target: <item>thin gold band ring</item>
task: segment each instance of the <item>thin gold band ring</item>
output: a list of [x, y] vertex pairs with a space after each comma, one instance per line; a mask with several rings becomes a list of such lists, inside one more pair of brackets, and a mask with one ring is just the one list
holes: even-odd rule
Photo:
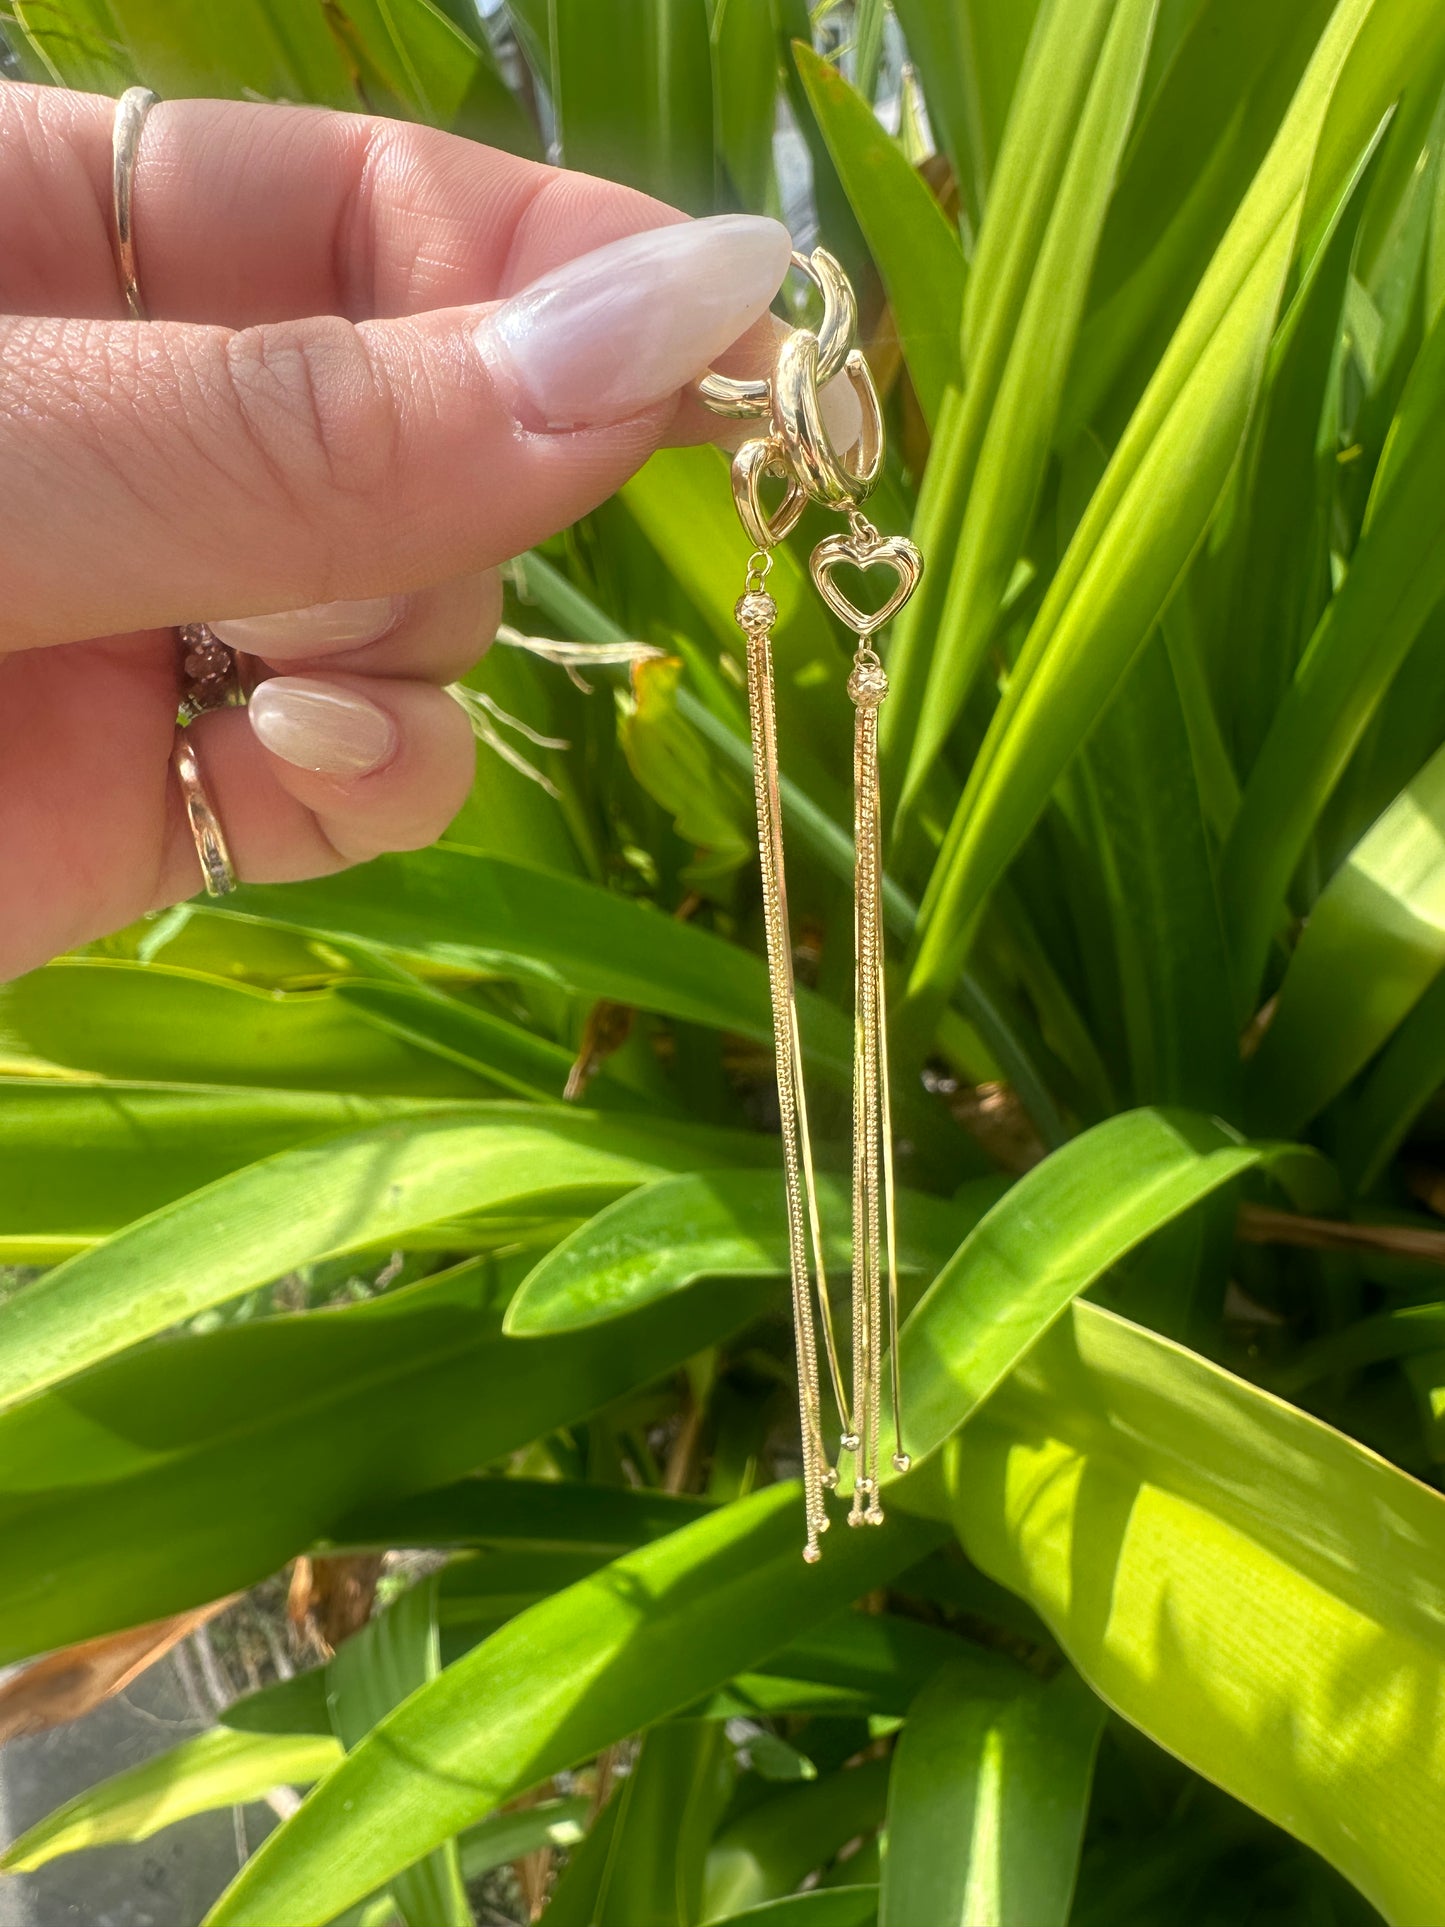
[[[234, 657], [203, 624], [191, 624], [177, 633], [187, 685], [181, 700], [172, 764], [182, 796], [207, 895], [224, 896], [236, 888], [237, 878], [220, 820], [203, 781], [195, 745], [185, 734], [188, 723], [205, 708], [206, 683], [191, 676], [187, 662], [197, 659], [197, 650], [224, 657], [224, 671], [218, 657], [208, 679], [225, 700], [234, 700], [236, 686]], [[133, 200], [138, 158], [145, 121], [158, 96], [148, 88], [137, 86], [126, 90], [116, 103], [112, 132], [112, 178], [116, 265], [129, 316], [138, 322], [148, 319], [139, 280], [133, 228]]]

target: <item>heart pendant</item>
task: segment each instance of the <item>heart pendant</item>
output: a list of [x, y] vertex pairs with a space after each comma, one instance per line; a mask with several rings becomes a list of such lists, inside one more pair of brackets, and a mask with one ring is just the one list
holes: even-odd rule
[[[908, 538], [897, 536], [878, 538], [865, 544], [850, 535], [837, 534], [823, 539], [813, 551], [810, 566], [815, 585], [826, 604], [856, 634], [864, 636], [876, 633], [904, 606], [912, 594], [922, 574], [923, 562], [920, 552]], [[865, 572], [879, 566], [891, 569], [896, 579], [892, 592], [876, 612], [867, 616], [846, 597], [832, 577], [835, 569], [845, 562]]]
[[[807, 501], [807, 491], [785, 461], [780, 445], [769, 438], [749, 441], [739, 449], [733, 461], [731, 474], [735, 504], [746, 533], [760, 550], [770, 550], [787, 536], [800, 518]], [[766, 474], [785, 477], [785, 493], [770, 517], [763, 505], [760, 493], [761, 479]]]

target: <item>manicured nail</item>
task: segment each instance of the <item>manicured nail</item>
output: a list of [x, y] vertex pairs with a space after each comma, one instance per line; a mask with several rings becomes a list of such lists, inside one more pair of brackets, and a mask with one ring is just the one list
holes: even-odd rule
[[500, 380], [511, 388], [522, 424], [557, 430], [617, 422], [676, 392], [699, 375], [767, 310], [788, 270], [792, 240], [783, 224], [761, 216], [723, 215], [662, 227], [623, 238], [554, 269], [487, 316], [476, 332], [477, 347]]
[[257, 738], [271, 752], [294, 766], [329, 775], [352, 778], [369, 773], [387, 761], [395, 748], [396, 735], [393, 721], [384, 711], [353, 693], [326, 682], [294, 677], [278, 677], [260, 683], [249, 698], [248, 713]]
[[339, 600], [276, 613], [215, 621], [208, 625], [229, 647], [262, 656], [273, 650], [292, 655], [349, 646], [360, 646], [380, 639], [396, 626], [405, 608], [405, 597]]

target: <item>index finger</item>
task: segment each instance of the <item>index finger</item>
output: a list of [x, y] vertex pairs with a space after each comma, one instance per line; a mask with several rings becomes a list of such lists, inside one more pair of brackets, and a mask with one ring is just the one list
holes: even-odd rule
[[[632, 232], [686, 218], [677, 211], [632, 189], [518, 158], [430, 128], [323, 109], [222, 101], [159, 102], [146, 119], [136, 168], [134, 222], [141, 281], [152, 317], [242, 326], [325, 313], [356, 320], [401, 316], [504, 298], [557, 262]], [[9, 314], [118, 319], [125, 315], [111, 245], [111, 131], [114, 103], [102, 97], [10, 83], [0, 90], [0, 307]]]

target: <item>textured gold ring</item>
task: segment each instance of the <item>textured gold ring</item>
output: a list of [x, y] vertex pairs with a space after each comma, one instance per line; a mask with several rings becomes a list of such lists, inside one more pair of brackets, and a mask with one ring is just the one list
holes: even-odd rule
[[[235, 656], [202, 622], [181, 626], [177, 635], [182, 685], [172, 763], [180, 787], [207, 894], [220, 897], [236, 889], [237, 879], [221, 824], [202, 777], [195, 745], [186, 735], [188, 723], [207, 710], [243, 700]], [[112, 186], [117, 270], [128, 313], [136, 322], [148, 319], [137, 268], [133, 221], [134, 184], [145, 119], [159, 98], [147, 87], [129, 88], [116, 103], [112, 132]]]

